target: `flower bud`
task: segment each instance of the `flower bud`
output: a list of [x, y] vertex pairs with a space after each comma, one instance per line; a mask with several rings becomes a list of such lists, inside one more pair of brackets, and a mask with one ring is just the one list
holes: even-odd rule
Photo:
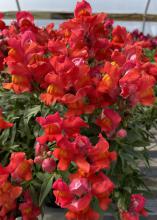
[[125, 129], [121, 129], [117, 132], [116, 136], [120, 138], [123, 138], [127, 136], [127, 131]]
[[35, 165], [36, 164], [40, 164], [41, 165], [43, 161], [43, 157], [39, 156], [36, 156], [34, 160]]
[[54, 159], [52, 158], [48, 158], [44, 159], [44, 160], [42, 164], [42, 167], [43, 171], [50, 173], [51, 173], [55, 170], [56, 166], [56, 163]]

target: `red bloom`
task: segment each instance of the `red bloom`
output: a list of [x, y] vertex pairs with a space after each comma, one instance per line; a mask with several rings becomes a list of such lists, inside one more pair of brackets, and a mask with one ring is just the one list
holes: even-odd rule
[[72, 117], [65, 118], [63, 121], [63, 128], [66, 134], [70, 137], [73, 135], [79, 134], [80, 132], [80, 128], [83, 127], [88, 127], [88, 126], [83, 120], [81, 117], [77, 117], [71, 116]]
[[6, 182], [8, 178], [9, 174], [7, 170], [3, 167], [2, 166], [0, 163], [0, 184], [2, 184]]
[[122, 213], [121, 211], [121, 220], [139, 220], [139, 215], [138, 214], [134, 214], [127, 211], [123, 211]]
[[37, 140], [40, 144], [44, 144], [48, 141], [52, 141], [51, 142], [63, 136], [62, 135], [61, 133], [62, 129], [63, 120], [60, 116], [58, 112], [54, 113], [56, 114], [46, 116], [45, 118], [43, 117], [37, 117], [36, 120], [42, 127], [44, 130], [44, 135], [40, 137], [37, 138]]
[[111, 203], [111, 199], [109, 197], [111, 193], [112, 193], [114, 189], [114, 185], [108, 177], [106, 176], [101, 172], [97, 175], [95, 173], [95, 175], [91, 177], [92, 187], [92, 193], [97, 197], [99, 202], [99, 206], [105, 211], [107, 210], [110, 203]]
[[103, 111], [100, 119], [97, 119], [96, 124], [100, 126], [102, 131], [104, 131], [108, 137], [109, 136], [110, 136], [116, 129], [119, 125], [121, 121], [121, 118], [119, 114], [113, 110], [111, 109], [107, 109], [103, 110]]
[[100, 135], [99, 138], [99, 140], [95, 147], [90, 148], [88, 152], [88, 157], [91, 165], [91, 169], [95, 172], [100, 171], [102, 169], [108, 169], [110, 166], [111, 161], [116, 159], [116, 152], [109, 152], [109, 143], [104, 139], [102, 135]]
[[53, 192], [56, 198], [56, 204], [57, 204], [63, 208], [72, 201], [73, 197], [70, 192], [68, 185], [64, 182], [63, 181], [62, 179], [60, 179], [56, 180], [53, 184], [52, 189], [53, 187]]
[[59, 169], [63, 171], [66, 171], [68, 168], [71, 162], [71, 161], [75, 159], [74, 155], [75, 153], [75, 144], [70, 142], [71, 141], [68, 141], [65, 137], [63, 138], [59, 141], [57, 143], [58, 148], [54, 149], [53, 154], [55, 158], [59, 160], [57, 167]]
[[109, 93], [111, 97], [115, 97], [113, 96], [117, 95], [118, 84], [120, 76], [119, 66], [115, 62], [109, 63], [111, 62], [106, 62], [104, 68], [102, 70], [103, 76], [98, 86], [98, 91], [102, 93]]
[[155, 78], [152, 76], [144, 72], [142, 72], [136, 68], [133, 69], [128, 71], [127, 72], [119, 81], [122, 92], [121, 91], [121, 96], [124, 98], [129, 98], [133, 106], [134, 104], [140, 103], [144, 105], [150, 105], [154, 103], [155, 99], [154, 94], [153, 87], [155, 84]]
[[95, 108], [95, 106], [89, 102], [88, 101], [88, 96], [91, 96], [90, 91], [91, 93], [91, 87], [88, 87], [88, 86], [81, 89], [79, 89], [75, 95], [69, 93], [63, 96], [62, 101], [66, 106], [67, 106], [68, 110], [66, 114], [68, 116], [78, 115], [85, 114], [83, 113], [89, 114], [93, 112]]
[[38, 207], [33, 204], [32, 199], [28, 191], [27, 190], [24, 194], [24, 199], [25, 201], [19, 205], [19, 210], [21, 211], [22, 217], [23, 220], [37, 220], [40, 213], [40, 209]]
[[118, 25], [118, 26], [115, 27], [112, 32], [112, 42], [113, 46], [117, 48], [122, 48], [120, 47], [124, 46], [125, 43], [130, 42], [131, 42], [132, 38], [131, 35], [128, 34], [125, 27], [122, 27]]
[[2, 114], [2, 110], [0, 110], [0, 129], [6, 129], [14, 126], [13, 125], [13, 124], [8, 122], [4, 120]]
[[65, 214], [67, 220], [77, 220], [75, 219], [84, 220], [89, 220], [93, 219], [94, 220], [98, 220], [99, 218], [99, 213], [98, 213], [90, 208], [82, 212], [77, 213], [70, 211], [67, 212], [66, 215]]
[[54, 194], [56, 198], [56, 203], [61, 205], [61, 207], [67, 208], [71, 211], [69, 212], [77, 215], [80, 216], [88, 210], [92, 198], [91, 191], [89, 187], [88, 182], [86, 179], [81, 179], [83, 178], [79, 179], [74, 179], [69, 186], [69, 187], [60, 179], [58, 180], [53, 184]]
[[18, 186], [14, 186], [9, 182], [7, 181], [3, 183], [0, 186], [0, 217], [6, 217], [7, 213], [15, 209], [16, 207], [16, 199], [21, 195], [22, 191], [22, 187]]
[[6, 28], [6, 24], [5, 23], [2, 19], [3, 19], [4, 15], [1, 11], [0, 13], [0, 30], [4, 30]]
[[27, 23], [27, 26], [29, 21], [30, 24], [34, 23], [34, 19], [33, 15], [29, 12], [25, 11], [20, 11], [22, 12], [17, 12], [16, 15], [17, 21], [20, 26], [26, 25]]
[[46, 93], [42, 93], [40, 96], [40, 99], [47, 105], [55, 104], [55, 102], [61, 98], [64, 94], [64, 88], [63, 90], [64, 85], [60, 77], [54, 73], [53, 72], [48, 74], [47, 74], [45, 78], [45, 81], [48, 85]]
[[92, 14], [92, 10], [90, 4], [84, 0], [80, 1], [82, 2], [77, 2], [76, 8], [75, 9], [74, 14], [76, 18], [84, 16], [90, 16]]
[[37, 31], [37, 29], [34, 24], [34, 19], [33, 15], [29, 12], [25, 11], [21, 11], [16, 13], [17, 23], [19, 27], [21, 32], [23, 32], [27, 30], [31, 30], [35, 32]]
[[131, 197], [131, 201], [129, 210], [130, 212], [134, 212], [144, 216], [147, 216], [148, 214], [146, 210], [144, 209], [145, 203], [145, 198], [140, 194], [132, 194]]
[[12, 89], [17, 94], [30, 91], [31, 87], [30, 88], [30, 84], [27, 78], [23, 76], [13, 75], [12, 76], [12, 82], [10, 83], [3, 83], [3, 88], [10, 90]]
[[14, 152], [16, 153], [12, 153], [11, 156], [9, 165], [6, 168], [6, 170], [10, 173], [12, 178], [17, 181], [21, 181], [23, 180], [28, 181], [32, 179], [32, 168], [33, 160], [31, 159], [27, 160], [24, 152]]

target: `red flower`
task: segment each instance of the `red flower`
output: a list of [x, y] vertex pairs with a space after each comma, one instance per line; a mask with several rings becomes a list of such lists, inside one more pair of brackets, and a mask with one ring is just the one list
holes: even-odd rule
[[100, 126], [102, 131], [104, 131], [108, 137], [109, 136], [114, 132], [115, 132], [115, 131], [119, 125], [121, 121], [121, 118], [119, 114], [113, 110], [111, 109], [107, 109], [103, 110], [103, 111], [100, 119], [97, 119], [96, 124]]
[[71, 161], [75, 159], [75, 144], [70, 142], [71, 141], [68, 141], [65, 137], [63, 138], [59, 141], [57, 143], [57, 147], [59, 148], [55, 148], [53, 152], [54, 157], [59, 160], [57, 167], [59, 169], [63, 171], [66, 171], [68, 168], [71, 162]]
[[99, 140], [95, 147], [90, 148], [88, 152], [88, 157], [91, 165], [91, 169], [95, 172], [100, 171], [102, 169], [108, 169], [110, 166], [111, 161], [116, 159], [116, 152], [109, 152], [109, 143], [104, 139], [102, 135], [99, 135]]
[[84, 220], [92, 220], [90, 219], [94, 220], [98, 220], [99, 218], [99, 213], [98, 213], [92, 209], [90, 208], [82, 212], [77, 213], [70, 211], [67, 212], [66, 215], [65, 214], [67, 220], [77, 220], [75, 219]]
[[76, 214], [74, 215], [78, 216], [82, 216], [82, 214], [86, 212], [89, 208], [90, 203], [92, 198], [92, 196], [90, 188], [86, 179], [81, 178], [79, 179], [75, 179], [70, 183], [69, 187], [60, 179], [58, 180], [53, 184], [54, 194], [56, 198], [56, 203], [61, 205], [61, 207], [70, 209], [70, 213]]
[[63, 181], [62, 179], [60, 179], [56, 180], [53, 184], [52, 189], [53, 187], [53, 192], [56, 198], [56, 204], [57, 204], [63, 208], [72, 201], [73, 197], [70, 192], [68, 185], [64, 182]]
[[110, 63], [111, 62], [106, 62], [104, 68], [101, 70], [103, 74], [103, 76], [98, 86], [98, 91], [102, 93], [108, 93], [111, 97], [115, 97], [115, 95], [117, 95], [118, 84], [120, 76], [120, 73], [118, 64], [114, 62]]
[[1, 11], [0, 13], [0, 30], [4, 30], [6, 28], [6, 24], [5, 23], [2, 19], [3, 19], [4, 15]]
[[34, 19], [33, 15], [29, 12], [25, 11], [20, 11], [22, 12], [17, 12], [16, 15], [17, 21], [20, 26], [23, 26], [27, 24], [27, 26], [29, 22], [30, 24], [34, 23]]
[[99, 206], [105, 211], [107, 210], [110, 203], [111, 203], [111, 199], [109, 197], [111, 193], [112, 193], [114, 189], [114, 185], [108, 177], [106, 176], [101, 172], [97, 175], [97, 174], [94, 175], [90, 178], [92, 183], [92, 191], [93, 195], [94, 195], [98, 198], [99, 204]]
[[121, 96], [124, 98], [129, 98], [133, 106], [134, 104], [140, 103], [144, 105], [149, 105], [153, 104], [155, 100], [153, 88], [155, 84], [155, 78], [152, 76], [144, 72], [142, 72], [136, 68], [130, 70], [128, 70], [126, 74], [120, 79], [119, 83], [122, 91], [121, 92]]
[[24, 194], [24, 202], [19, 205], [19, 210], [21, 211], [22, 217], [23, 220], [37, 220], [40, 213], [40, 209], [35, 205], [33, 204], [32, 199], [28, 191], [27, 190]]
[[84, 0], [80, 1], [82, 2], [77, 2], [76, 8], [75, 9], [74, 14], [76, 18], [84, 16], [90, 16], [92, 14], [92, 10], [90, 4]]
[[83, 120], [81, 117], [77, 117], [71, 116], [72, 117], [65, 118], [63, 121], [63, 128], [66, 134], [70, 137], [74, 135], [79, 134], [80, 132], [81, 127], [88, 127], [88, 126]]
[[48, 141], [52, 141], [51, 142], [63, 136], [62, 135], [61, 133], [62, 129], [63, 120], [60, 116], [58, 112], [54, 113], [56, 114], [46, 116], [45, 118], [43, 117], [37, 117], [36, 120], [42, 127], [44, 130], [44, 135], [40, 137], [37, 138], [37, 140], [40, 144], [44, 144]]
[[132, 194], [131, 197], [131, 201], [129, 210], [130, 212], [134, 212], [144, 216], [147, 216], [148, 214], [146, 210], [144, 209], [145, 203], [146, 202], [144, 197], [140, 194]]
[[2, 184], [6, 182], [8, 178], [9, 174], [7, 170], [5, 169], [7, 168], [2, 167], [1, 163], [0, 166], [0, 184]]
[[0, 217], [6, 217], [7, 213], [15, 209], [16, 207], [16, 199], [21, 195], [22, 191], [22, 187], [18, 186], [14, 186], [9, 182], [7, 181], [3, 183], [0, 186]]
[[24, 152], [14, 152], [16, 153], [12, 153], [11, 156], [9, 165], [6, 168], [6, 170], [10, 173], [12, 178], [17, 181], [21, 181], [23, 180], [28, 181], [32, 179], [32, 168], [33, 160], [31, 159], [27, 160]]
[[17, 23], [19, 27], [21, 32], [23, 32], [27, 30], [31, 30], [35, 32], [37, 31], [37, 29], [34, 24], [34, 19], [33, 15], [29, 12], [25, 11], [19, 11], [21, 12], [17, 12], [16, 15]]
[[128, 34], [125, 27], [122, 27], [118, 25], [118, 26], [115, 27], [112, 32], [112, 44], [117, 48], [122, 48], [120, 47], [124, 46], [125, 42], [126, 43], [128, 42], [126, 41], [131, 42], [132, 38], [131, 39], [131, 35]]
[[90, 92], [93, 91], [90, 89], [92, 88], [88, 86], [78, 90], [76, 94], [77, 95], [75, 95], [68, 93], [65, 95], [63, 97], [61, 101], [67, 106], [68, 110], [66, 113], [67, 116], [80, 115], [85, 113], [88, 114], [92, 113], [94, 111], [95, 107], [94, 105], [90, 103], [90, 100], [88, 103], [88, 96], [91, 96]]
[[55, 102], [61, 98], [64, 94], [64, 85], [60, 77], [54, 73], [53, 72], [48, 74], [47, 74], [45, 78], [45, 81], [48, 85], [46, 93], [42, 93], [40, 96], [40, 99], [47, 105], [55, 104]]
[[127, 211], [123, 211], [122, 213], [121, 211], [121, 220], [139, 220], [139, 215], [137, 214], [131, 213]]
[[4, 120], [2, 114], [2, 110], [0, 110], [0, 129], [6, 129], [12, 127], [13, 127], [13, 123], [10, 123]]

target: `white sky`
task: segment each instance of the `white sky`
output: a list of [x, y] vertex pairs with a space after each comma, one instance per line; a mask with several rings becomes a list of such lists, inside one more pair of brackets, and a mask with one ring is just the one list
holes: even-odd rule
[[[142, 13], [144, 12], [144, 8], [146, 4], [147, 0], [89, 0], [92, 6], [94, 11], [117, 12], [129, 13], [133, 13], [137, 12], [138, 13]], [[33, 10], [52, 11], [73, 11], [74, 8], [77, 1], [78, 0], [19, 0], [22, 9], [25, 10]], [[0, 0], [0, 11], [3, 11], [16, 10], [16, 7], [15, 0]], [[149, 9], [150, 13], [152, 13], [157, 14], [157, 0], [151, 0], [150, 11]]]
[[[92, 7], [94, 12], [123, 13], [143, 13], [144, 11], [147, 0], [88, 0]], [[62, 11], [73, 12], [74, 9], [76, 4], [77, 0], [19, 0], [20, 4], [22, 10], [35, 11]], [[15, 0], [0, 0], [0, 11], [16, 11], [17, 9]], [[142, 22], [123, 22], [117, 21], [116, 24], [118, 24], [126, 26], [128, 30], [132, 30], [137, 28], [141, 30], [142, 26]], [[146, 24], [146, 33], [149, 33], [153, 35], [157, 35], [157, 22], [151, 22]], [[153, 14], [157, 14], [157, 0], [151, 0], [151, 2], [148, 13]], [[44, 20], [42, 21], [38, 21], [36, 22], [40, 25], [44, 25], [49, 22]], [[60, 23], [62, 21], [56, 21], [55, 23], [56, 25]]]

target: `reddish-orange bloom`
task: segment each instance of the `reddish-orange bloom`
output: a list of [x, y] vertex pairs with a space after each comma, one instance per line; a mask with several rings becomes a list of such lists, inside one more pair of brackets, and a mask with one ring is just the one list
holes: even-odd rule
[[60, 116], [58, 112], [54, 113], [56, 114], [46, 116], [45, 118], [43, 117], [37, 117], [36, 120], [42, 127], [44, 130], [44, 135], [40, 137], [37, 138], [37, 140], [40, 144], [44, 144], [48, 141], [53, 141], [61, 137], [62, 137], [62, 132], [61, 134], [62, 128], [63, 119]]
[[13, 127], [13, 123], [10, 123], [4, 120], [2, 114], [2, 110], [0, 110], [0, 129], [4, 129], [8, 128]]
[[116, 153], [117, 152], [109, 152], [109, 143], [104, 139], [102, 135], [99, 135], [99, 140], [95, 147], [89, 149], [88, 153], [88, 157], [91, 165], [91, 170], [95, 173], [101, 170], [102, 169], [108, 169], [110, 166], [110, 162], [111, 164], [112, 160], [115, 160], [117, 156]]
[[127, 211], [123, 211], [120, 213], [121, 219], [122, 220], [139, 220], [139, 215], [134, 213], [131, 213]]
[[75, 153], [75, 144], [70, 142], [69, 140], [64, 137], [65, 138], [63, 138], [59, 141], [57, 143], [58, 148], [54, 149], [53, 153], [54, 157], [58, 159], [59, 161], [57, 167], [59, 170], [66, 171], [68, 168], [71, 162], [71, 161], [75, 159], [74, 155]]
[[0, 184], [1, 184], [7, 181], [9, 174], [7, 170], [6, 171], [5, 167], [2, 167], [1, 163], [0, 165]]
[[24, 199], [25, 201], [19, 205], [19, 210], [21, 211], [22, 217], [23, 220], [37, 220], [40, 213], [40, 209], [36, 206], [34, 205], [31, 197], [28, 191], [27, 190], [24, 194]]
[[104, 131], [108, 137], [109, 136], [118, 128], [118, 127], [121, 121], [121, 118], [119, 114], [113, 110], [111, 109], [104, 109], [102, 112], [101, 118], [99, 119], [97, 119], [96, 124], [100, 126], [102, 131]]
[[95, 108], [95, 106], [89, 102], [88, 96], [90, 95], [91, 97], [90, 91], [91, 93], [91, 87], [88, 87], [88, 86], [78, 90], [76, 94], [77, 95], [75, 95], [68, 93], [65, 95], [63, 97], [61, 101], [67, 106], [68, 110], [66, 113], [67, 116], [79, 115], [84, 114], [84, 113], [89, 114], [93, 112]]
[[0, 186], [0, 217], [6, 217], [7, 213], [12, 210], [16, 208], [16, 199], [21, 195], [22, 191], [22, 187], [18, 186], [14, 186], [9, 182], [7, 181], [3, 183]]
[[84, 0], [80, 1], [82, 2], [77, 2], [76, 8], [75, 9], [74, 14], [76, 18], [84, 16], [90, 16], [92, 14], [92, 10], [90, 4]]
[[63, 121], [63, 128], [66, 134], [70, 137], [80, 133], [81, 126], [82, 127], [88, 127], [88, 126], [81, 117], [75, 116], [77, 117], [72, 116], [71, 117], [65, 118]]
[[128, 34], [125, 27], [122, 27], [118, 25], [118, 26], [115, 27], [112, 32], [112, 43], [114, 47], [119, 48], [123, 47], [125, 44], [126, 43], [131, 42], [132, 38], [130, 34]]
[[27, 92], [31, 90], [30, 82], [29, 81], [25, 76], [16, 75], [12, 75], [12, 82], [10, 83], [3, 83], [3, 88], [8, 89], [6, 90], [11, 90], [11, 89], [17, 94], [24, 93], [22, 92]]
[[56, 204], [57, 204], [62, 207], [64, 208], [64, 207], [72, 201], [73, 197], [70, 192], [68, 185], [60, 178], [61, 179], [56, 180], [53, 184], [52, 189], [53, 187], [53, 192], [56, 198]]
[[56, 203], [59, 204], [60, 204], [60, 206], [64, 208], [67, 208], [71, 211], [66, 215], [68, 215], [67, 219], [73, 219], [72, 216], [79, 216], [81, 220], [83, 217], [92, 216], [92, 214], [90, 215], [91, 214], [88, 215], [87, 213], [90, 208], [89, 208], [92, 197], [91, 190], [87, 179], [83, 178], [76, 178], [78, 179], [73, 179], [69, 186], [60, 179], [59, 179], [53, 184], [54, 194], [56, 198]]
[[132, 105], [134, 105], [138, 103], [140, 103], [144, 105], [150, 105], [154, 103], [155, 99], [153, 88], [155, 84], [156, 80], [155, 79], [152, 75], [148, 75], [147, 73], [143, 71], [141, 72], [139, 69], [135, 68], [134, 69], [128, 70], [125, 75], [121, 78], [119, 82], [121, 89], [121, 96], [124, 98], [129, 98], [131, 102]]
[[16, 181], [21, 181], [23, 180], [28, 181], [32, 179], [32, 168], [33, 160], [31, 159], [27, 160], [24, 152], [14, 152], [16, 153], [12, 153], [11, 156], [9, 165], [6, 168], [6, 170], [10, 173], [12, 178]]
[[53, 72], [48, 74], [47, 74], [45, 78], [45, 83], [49, 84], [48, 85], [46, 93], [42, 93], [40, 96], [40, 99], [47, 105], [55, 104], [55, 102], [61, 98], [64, 94], [64, 85], [61, 79], [61, 77], [60, 77]]
[[114, 185], [108, 177], [104, 175], [105, 174], [101, 172], [98, 174], [92, 175], [90, 179], [92, 183], [92, 193], [97, 197], [99, 202], [99, 206], [105, 211], [108, 209], [110, 202], [111, 204], [111, 199], [109, 197], [111, 193], [112, 193], [114, 189]]
[[120, 74], [121, 74], [119, 69], [119, 65], [115, 62], [109, 63], [111, 62], [106, 62], [105, 65], [101, 71], [102, 71], [103, 75], [102, 80], [100, 82], [98, 86], [98, 91], [104, 93], [109, 93], [111, 97], [115, 97], [113, 96], [117, 95], [118, 84], [120, 76]]
[[65, 216], [67, 220], [77, 220], [75, 219], [82, 220], [98, 220], [99, 218], [99, 213], [98, 213], [92, 209], [90, 208], [86, 210], [82, 211], [84, 212], [75, 213], [77, 212], [68, 211]]

